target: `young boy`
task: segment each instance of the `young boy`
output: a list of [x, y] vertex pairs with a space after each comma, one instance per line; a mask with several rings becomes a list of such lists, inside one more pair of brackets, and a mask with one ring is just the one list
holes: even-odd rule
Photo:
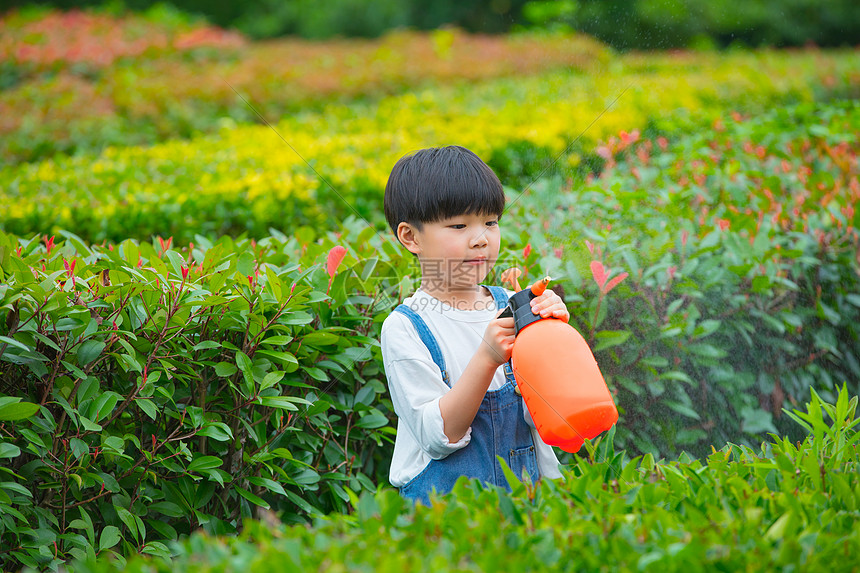
[[[384, 320], [381, 335], [383, 360], [398, 424], [389, 480], [403, 496], [429, 504], [430, 491], [448, 492], [462, 475], [507, 488], [507, 484], [496, 456], [501, 456], [519, 477], [525, 469], [531, 479], [560, 477], [557, 459], [551, 447], [542, 441], [525, 409], [509, 365], [515, 334], [513, 317], [498, 318], [512, 292], [498, 287], [481, 285], [498, 257], [500, 245], [499, 219], [504, 209], [505, 198], [501, 183], [491, 169], [472, 152], [459, 146], [424, 149], [400, 159], [394, 166], [385, 190], [384, 209], [387, 220], [402, 245], [419, 259], [422, 274], [420, 288]], [[549, 290], [532, 301], [533, 312], [569, 321], [569, 313], [560, 297]]]

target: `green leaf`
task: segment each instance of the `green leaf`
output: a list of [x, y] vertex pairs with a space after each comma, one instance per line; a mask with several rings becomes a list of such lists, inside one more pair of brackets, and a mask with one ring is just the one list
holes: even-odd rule
[[215, 367], [215, 372], [217, 376], [222, 377], [229, 377], [234, 375], [238, 370], [237, 366], [234, 364], [226, 362], [219, 362]]
[[711, 335], [719, 329], [722, 323], [720, 320], [708, 319], [696, 325], [693, 335], [694, 338], [702, 338]]
[[699, 356], [712, 359], [717, 359], [724, 358], [729, 354], [724, 350], [709, 344], [700, 343], [698, 344], [691, 344], [686, 346], [686, 349], [690, 352]]
[[126, 509], [120, 506], [114, 505], [114, 508], [120, 519], [126, 526], [134, 537], [138, 539], [138, 525], [134, 515]]
[[217, 468], [221, 466], [223, 462], [221, 458], [206, 455], [196, 458], [187, 466], [187, 471], [198, 471]]
[[172, 555], [168, 547], [163, 543], [156, 541], [148, 541], [141, 551], [141, 553], [155, 556], [166, 560], [170, 559]]
[[239, 494], [250, 502], [258, 506], [268, 509], [270, 508], [269, 504], [264, 500], [249, 491], [235, 485], [235, 489]]
[[112, 548], [120, 541], [121, 537], [120, 531], [116, 526], [108, 525], [101, 532], [99, 540], [99, 551]]
[[0, 489], [11, 491], [13, 491], [26, 497], [33, 498], [33, 493], [22, 485], [15, 482], [0, 482]]
[[337, 343], [340, 337], [334, 333], [322, 331], [315, 331], [302, 337], [302, 343], [314, 347], [323, 347], [332, 345]]
[[280, 495], [287, 495], [282, 485], [275, 481], [267, 478], [257, 477], [252, 477], [248, 478], [249, 483], [255, 485], [264, 487], [269, 490]]
[[89, 412], [94, 421], [97, 422], [104, 418], [113, 411], [121, 396], [115, 392], [105, 392], [98, 397], [93, 403]]
[[596, 352], [615, 346], [621, 345], [629, 339], [632, 333], [629, 331], [612, 331], [604, 330], [596, 333], [597, 344], [595, 346], [593, 350]]
[[98, 424], [93, 422], [88, 418], [81, 415], [78, 417], [82, 427], [87, 431], [98, 432], [102, 431], [102, 426]]
[[314, 379], [323, 382], [328, 382], [328, 377], [326, 373], [322, 369], [315, 367], [303, 367], [303, 370]]
[[[0, 422], [24, 420], [33, 416], [39, 411], [40, 406], [37, 404], [26, 402], [18, 402], [14, 403], [8, 403], [0, 407]], [[16, 398], [16, 400], [20, 400], [20, 398]]]
[[267, 338], [260, 343], [264, 344], [276, 346], [282, 346], [287, 344], [293, 340], [293, 336], [283, 335], [278, 335]]
[[95, 340], [87, 340], [78, 347], [77, 356], [77, 361], [79, 366], [85, 366], [97, 358], [103, 351], [106, 345], [103, 341]]
[[20, 455], [21, 451], [19, 447], [13, 444], [4, 442], [0, 444], [0, 459], [5, 459], [14, 458]]
[[679, 371], [669, 371], [660, 375], [660, 380], [675, 380], [683, 382], [692, 385], [694, 384], [693, 380], [685, 372]]
[[661, 368], [665, 367], [669, 365], [669, 360], [662, 356], [649, 356], [644, 358], [640, 362], [645, 365], [655, 368]]
[[282, 371], [276, 371], [274, 372], [270, 372], [266, 375], [261, 383], [259, 388], [260, 392], [279, 383], [286, 373]]
[[197, 435], [209, 437], [222, 442], [228, 441], [232, 439], [232, 432], [228, 426], [221, 422], [206, 422], [201, 430], [197, 431]]
[[237, 351], [236, 356], [236, 362], [238, 367], [242, 372], [245, 383], [245, 387], [249, 395], [253, 393], [254, 389], [253, 363], [247, 355], [241, 351]]
[[387, 425], [388, 421], [387, 417], [376, 409], [372, 409], [371, 411], [360, 418], [356, 424], [356, 427], [368, 429], [375, 429]]
[[244, 276], [250, 276], [254, 275], [255, 259], [254, 255], [250, 252], [246, 251], [239, 256], [237, 263], [236, 270]]
[[289, 373], [297, 370], [299, 364], [297, 358], [292, 354], [288, 352], [261, 349], [255, 353], [258, 355], [269, 357], [279, 361], [284, 367], [285, 371]]
[[775, 542], [784, 539], [785, 531], [791, 516], [791, 512], [789, 511], [780, 516], [767, 530], [764, 535], [764, 539], [765, 539], [771, 542]]
[[134, 402], [151, 420], [155, 420], [158, 414], [158, 409], [151, 399], [137, 397]]
[[690, 418], [697, 420], [701, 420], [699, 413], [694, 410], [689, 406], [676, 401], [671, 400], [667, 400], [663, 403], [674, 411], [679, 413]]
[[88, 445], [82, 440], [78, 438], [72, 437], [69, 442], [69, 446], [75, 458], [75, 459], [79, 459], [83, 456], [88, 453], [89, 449]]
[[286, 490], [286, 497], [292, 501], [295, 504], [302, 510], [308, 513], [312, 514], [316, 513], [315, 508], [305, 500], [291, 491]]
[[[264, 406], [291, 411], [298, 411], [299, 409], [296, 405], [297, 401], [302, 399], [283, 396], [268, 396], [259, 398], [259, 403]], [[307, 400], [302, 402], [307, 403]]]
[[5, 336], [0, 335], [0, 342], [4, 342], [11, 346], [15, 347], [22, 350], [28, 351], [32, 348], [12, 338]]

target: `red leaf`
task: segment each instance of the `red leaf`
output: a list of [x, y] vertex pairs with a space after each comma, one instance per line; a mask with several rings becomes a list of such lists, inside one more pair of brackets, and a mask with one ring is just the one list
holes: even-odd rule
[[609, 281], [604, 291], [604, 295], [605, 294], [612, 290], [616, 286], [629, 276], [627, 272], [623, 272]]
[[339, 265], [342, 261], [346, 254], [347, 250], [345, 247], [339, 245], [332, 248], [329, 252], [327, 258], [327, 271], [331, 278], [333, 279]]
[[530, 243], [525, 246], [525, 247], [523, 251], [523, 259], [527, 259], [532, 250]]
[[601, 262], [596, 260], [593, 260], [590, 265], [593, 277], [599, 288], [600, 288], [602, 291], [607, 279], [607, 274], [605, 269]]

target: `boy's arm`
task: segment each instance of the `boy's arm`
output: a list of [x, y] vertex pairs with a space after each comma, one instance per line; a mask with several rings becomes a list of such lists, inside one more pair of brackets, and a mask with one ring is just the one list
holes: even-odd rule
[[470, 441], [470, 433], [466, 433], [460, 440], [450, 441], [444, 431], [444, 424], [438, 402], [450, 389], [443, 381], [438, 367], [433, 361], [428, 350], [407, 318], [399, 313], [393, 313], [384, 323], [381, 335], [381, 344], [386, 376], [393, 406], [398, 418], [398, 432], [408, 432], [414, 439], [415, 444], [423, 450], [433, 459], [440, 459], [466, 446]]
[[514, 318], [496, 318], [490, 322], [485, 331], [482, 343], [453, 387], [439, 401], [439, 408], [441, 412], [445, 434], [451, 442], [458, 442], [466, 433], [470, 427], [498, 367], [505, 363], [511, 356], [515, 335]]

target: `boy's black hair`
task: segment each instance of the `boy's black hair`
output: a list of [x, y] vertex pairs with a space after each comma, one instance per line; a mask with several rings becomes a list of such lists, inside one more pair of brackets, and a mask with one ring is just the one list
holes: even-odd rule
[[419, 231], [424, 224], [463, 214], [489, 214], [501, 216], [505, 206], [504, 192], [500, 181], [492, 169], [470, 150], [460, 146], [448, 146], [423, 149], [400, 158], [393, 168], [386, 185], [384, 197], [384, 211], [386, 219], [396, 235], [399, 224], [405, 222], [415, 226]]

